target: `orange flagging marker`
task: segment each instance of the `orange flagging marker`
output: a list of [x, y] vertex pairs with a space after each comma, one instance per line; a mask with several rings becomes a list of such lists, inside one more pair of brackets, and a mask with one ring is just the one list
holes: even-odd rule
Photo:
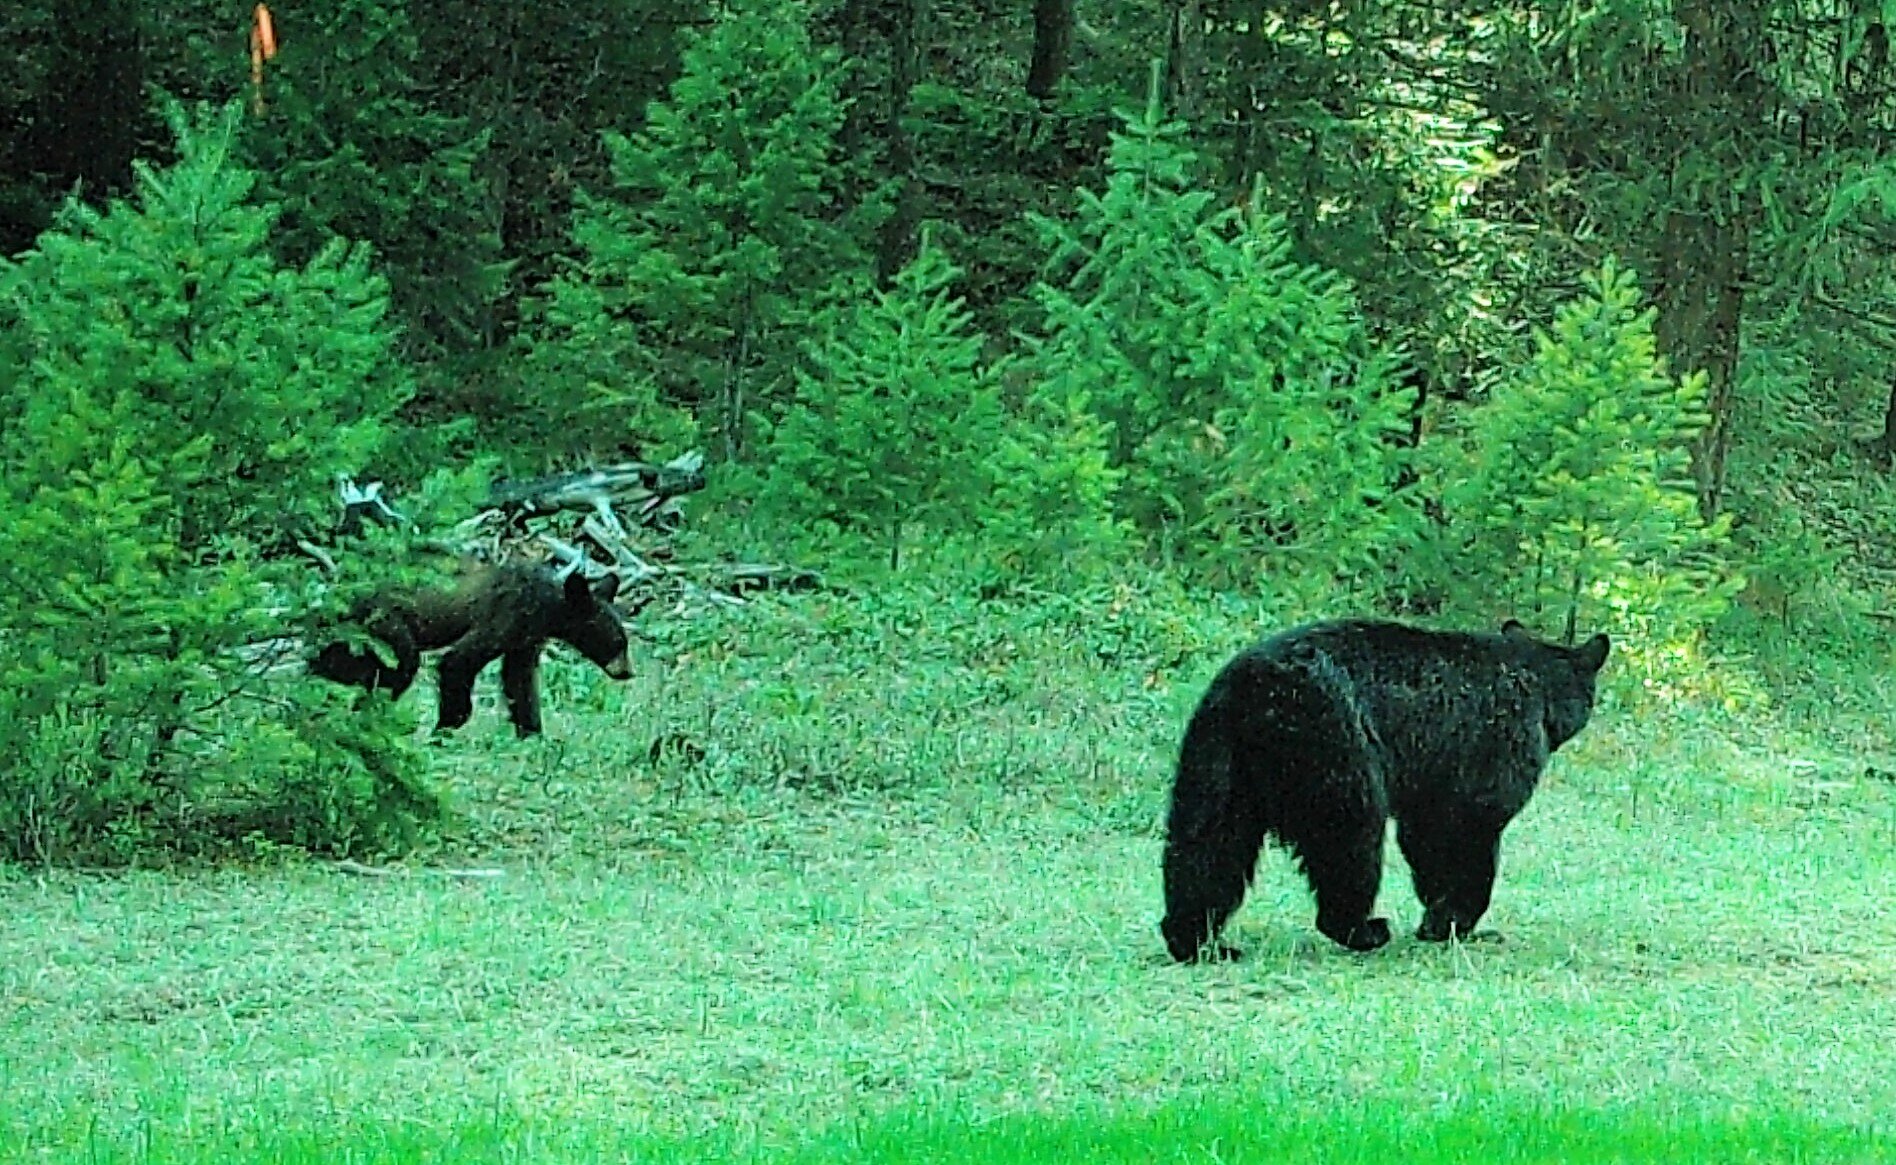
[[265, 61], [274, 57], [278, 51], [272, 15], [266, 5], [259, 3], [255, 6], [249, 39], [253, 93], [253, 111], [261, 113], [263, 109], [263, 66]]

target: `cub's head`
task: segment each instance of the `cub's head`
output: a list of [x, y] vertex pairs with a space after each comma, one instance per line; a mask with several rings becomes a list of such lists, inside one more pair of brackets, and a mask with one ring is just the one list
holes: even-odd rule
[[1540, 683], [1545, 701], [1545, 723], [1550, 749], [1557, 749], [1578, 734], [1589, 721], [1595, 698], [1597, 676], [1607, 660], [1610, 644], [1608, 636], [1599, 633], [1578, 647], [1569, 647], [1537, 639], [1518, 621], [1510, 619], [1501, 628], [1502, 635], [1524, 648], [1524, 657]]
[[625, 680], [631, 676], [627, 634], [623, 620], [613, 601], [620, 586], [617, 575], [608, 575], [595, 584], [575, 569], [565, 576], [562, 586], [563, 617], [560, 622], [564, 632], [559, 636], [615, 680]]

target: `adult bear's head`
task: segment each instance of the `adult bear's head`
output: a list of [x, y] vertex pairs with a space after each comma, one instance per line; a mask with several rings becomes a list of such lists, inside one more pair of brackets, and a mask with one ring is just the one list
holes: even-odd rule
[[1538, 639], [1516, 620], [1509, 619], [1500, 628], [1504, 636], [1525, 649], [1525, 658], [1540, 683], [1545, 704], [1545, 723], [1550, 751], [1556, 750], [1579, 733], [1588, 723], [1595, 700], [1596, 680], [1609, 655], [1610, 641], [1606, 634], [1598, 634], [1577, 647], [1568, 647]]

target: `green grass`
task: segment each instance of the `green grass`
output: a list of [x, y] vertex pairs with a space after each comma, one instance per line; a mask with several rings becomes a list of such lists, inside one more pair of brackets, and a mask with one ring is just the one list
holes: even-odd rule
[[[1030, 1114], [983, 1122], [945, 1114], [909, 1112], [844, 1125], [786, 1146], [752, 1135], [715, 1135], [690, 1141], [631, 1134], [597, 1122], [549, 1121], [502, 1111], [452, 1128], [418, 1122], [373, 1124], [346, 1117], [318, 1127], [272, 1124], [142, 1133], [116, 1143], [89, 1136], [85, 1156], [96, 1165], [294, 1165], [345, 1160], [357, 1165], [542, 1161], [858, 1163], [930, 1162], [1063, 1163], [1289, 1161], [1338, 1165], [1398, 1160], [1428, 1165], [1465, 1163], [1718, 1162], [1864, 1162], [1896, 1159], [1896, 1140], [1792, 1119], [1666, 1120], [1638, 1110], [1580, 1114], [1492, 1109], [1421, 1115], [1384, 1105], [1350, 1105], [1336, 1112], [1290, 1111], [1255, 1096], [1243, 1104], [1172, 1104], [1144, 1112], [1091, 1111], [1059, 1119]], [[0, 1146], [0, 1159], [30, 1159], [34, 1145]]]
[[[490, 699], [438, 762], [463, 816], [458, 833], [400, 877], [366, 877], [295, 860], [210, 870], [0, 876], [0, 1146], [25, 1160], [341, 1160], [457, 1160], [668, 1159], [802, 1144], [806, 1160], [1236, 1160], [1278, 1147], [1310, 1160], [1385, 1160], [1403, 1143], [1430, 1146], [1414, 1159], [1657, 1160], [1870, 1159], [1868, 1142], [1812, 1129], [1886, 1124], [1896, 1109], [1890, 1033], [1896, 1032], [1896, 788], [1859, 777], [1872, 746], [1831, 725], [1779, 724], [1772, 734], [1691, 713], [1643, 720], [1610, 700], [1509, 835], [1492, 924], [1508, 941], [1441, 949], [1404, 938], [1374, 956], [1350, 956], [1314, 935], [1307, 895], [1284, 858], [1272, 854], [1231, 935], [1252, 957], [1227, 967], [1170, 966], [1156, 935], [1158, 827], [1178, 727], [1209, 673], [1249, 631], [1242, 612], [1181, 611], [1133, 598], [1120, 608], [988, 612], [973, 604], [818, 600], [665, 627], [634, 682], [613, 686], [572, 662], [549, 665], [548, 739], [516, 744]], [[1382, 905], [1405, 937], [1419, 913], [1392, 847]], [[704, 746], [703, 763], [646, 757], [651, 741], [674, 732]], [[448, 878], [428, 866], [492, 866], [496, 878]]]

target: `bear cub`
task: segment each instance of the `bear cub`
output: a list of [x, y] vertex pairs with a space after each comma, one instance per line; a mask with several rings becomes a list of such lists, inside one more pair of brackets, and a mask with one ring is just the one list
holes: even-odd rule
[[513, 562], [475, 569], [455, 587], [386, 593], [357, 606], [348, 617], [390, 648], [397, 662], [391, 668], [372, 651], [335, 641], [322, 648], [309, 663], [311, 673], [337, 683], [384, 691], [397, 700], [417, 678], [422, 652], [447, 648], [438, 666], [439, 700], [437, 729], [443, 731], [463, 726], [472, 715], [472, 689], [478, 674], [495, 659], [501, 660], [504, 695], [517, 736], [525, 738], [542, 732], [537, 670], [544, 645], [551, 639], [567, 643], [616, 681], [631, 676], [626, 628], [613, 602], [619, 585], [615, 575], [594, 584], [574, 569], [559, 571], [548, 565]]
[[1214, 941], [1250, 886], [1261, 847], [1268, 836], [1294, 854], [1316, 898], [1318, 932], [1352, 951], [1372, 951], [1390, 940], [1389, 922], [1371, 914], [1380, 884], [1386, 820], [1392, 818], [1424, 912], [1416, 937], [1431, 942], [1469, 936], [1491, 902], [1502, 831], [1527, 804], [1551, 755], [1587, 725], [1610, 642], [1603, 634], [1573, 648], [1537, 639], [1511, 619], [1496, 633], [1429, 630], [1386, 621], [1356, 619], [1315, 623], [1285, 631], [1236, 655], [1212, 681], [1188, 723], [1177, 763], [1163, 859], [1165, 914], [1160, 928], [1171, 956], [1181, 962], [1240, 956]]

